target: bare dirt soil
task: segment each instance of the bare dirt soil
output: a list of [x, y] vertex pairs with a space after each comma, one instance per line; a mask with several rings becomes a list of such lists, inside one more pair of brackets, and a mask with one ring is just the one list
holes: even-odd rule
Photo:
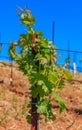
[[[31, 125], [28, 124], [26, 120], [26, 116], [28, 112], [27, 106], [30, 99], [29, 88], [30, 85], [27, 77], [23, 75], [23, 73], [18, 70], [17, 65], [13, 64], [12, 75], [13, 79], [13, 83], [11, 83], [11, 78], [10, 80], [11, 74], [11, 68], [9, 63], [3, 63], [0, 63], [0, 130], [29, 130], [31, 129]], [[71, 83], [65, 82], [65, 86], [63, 90], [61, 91], [59, 91], [59, 95], [66, 101], [67, 110], [60, 114], [59, 111], [59, 107], [56, 101], [54, 99], [53, 104], [53, 111], [56, 115], [56, 119], [55, 121], [51, 121], [51, 120], [47, 123], [44, 122], [44, 120], [41, 120], [40, 123], [40, 130], [82, 130], [82, 74], [76, 74], [76, 76], [74, 76], [73, 80]]]

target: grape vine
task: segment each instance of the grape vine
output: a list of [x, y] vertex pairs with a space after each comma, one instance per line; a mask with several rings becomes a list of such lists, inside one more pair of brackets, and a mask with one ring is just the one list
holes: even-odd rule
[[[43, 33], [40, 31], [36, 31], [33, 27], [35, 24], [35, 19], [31, 12], [29, 10], [25, 10], [21, 12], [20, 13], [20, 19], [21, 23], [25, 25], [27, 28], [27, 30], [25, 34], [21, 34], [19, 40], [16, 42], [11, 42], [9, 50], [9, 53], [12, 59], [14, 59], [19, 66], [19, 69], [24, 72], [25, 75], [27, 75], [29, 80], [31, 84], [30, 91], [31, 91], [31, 95], [33, 98], [37, 98], [39, 94], [39, 99], [35, 104], [35, 105], [37, 109], [37, 113], [42, 114], [45, 116], [45, 121], [47, 121], [50, 119], [55, 119], [55, 116], [52, 111], [52, 100], [55, 99], [58, 101], [60, 109], [60, 113], [61, 112], [65, 109], [66, 109], [65, 103], [63, 99], [61, 99], [57, 92], [57, 90], [62, 88], [64, 84], [64, 79], [70, 80], [71, 78], [71, 77], [70, 73], [66, 70], [64, 70], [62, 66], [58, 67], [57, 62], [56, 48], [54, 44], [46, 38], [44, 38]], [[27, 116], [28, 121], [30, 121], [31, 117], [31, 110]], [[33, 105], [32, 101], [31, 104]]]

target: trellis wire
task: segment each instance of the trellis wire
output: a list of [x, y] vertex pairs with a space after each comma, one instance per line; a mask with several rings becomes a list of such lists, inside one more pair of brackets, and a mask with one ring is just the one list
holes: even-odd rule
[[[71, 62], [70, 66], [70, 70], [71, 68], [73, 71], [72, 62], [75, 61], [77, 66], [77, 70], [78, 72], [82, 72], [82, 59], [81, 61], [82, 57], [82, 51], [74, 50], [65, 49], [59, 48], [55, 48], [56, 52], [57, 50], [57, 55], [59, 55], [58, 62], [59, 65], [63, 65], [64, 67], [65, 61], [66, 56], [68, 56], [68, 52], [71, 53], [70, 56], [72, 60], [73, 61], [69, 61]], [[8, 51], [10, 44], [5, 42], [6, 43], [1, 43], [0, 41], [0, 62], [1, 60], [5, 61], [12, 62], [8, 53]], [[46, 47], [45, 49], [47, 49]], [[76, 59], [77, 57], [77, 61]], [[12, 65], [11, 66], [12, 68]], [[11, 71], [12, 73], [12, 70]]]

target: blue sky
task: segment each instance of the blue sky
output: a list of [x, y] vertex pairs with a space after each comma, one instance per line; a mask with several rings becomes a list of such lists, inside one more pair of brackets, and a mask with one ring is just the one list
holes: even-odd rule
[[52, 22], [55, 21], [55, 43], [58, 48], [68, 49], [67, 48], [67, 41], [70, 40], [70, 49], [82, 51], [82, 0], [11, 0], [2, 0], [0, 3], [0, 40], [3, 42], [9, 42], [18, 39], [20, 34], [25, 32], [25, 30], [26, 28], [20, 24], [19, 18], [17, 14], [16, 13], [16, 6], [19, 6], [24, 7], [26, 4], [36, 19], [36, 27], [35, 25], [36, 30], [40, 30], [43, 31], [45, 37], [49, 39], [50, 40], [52, 40]]

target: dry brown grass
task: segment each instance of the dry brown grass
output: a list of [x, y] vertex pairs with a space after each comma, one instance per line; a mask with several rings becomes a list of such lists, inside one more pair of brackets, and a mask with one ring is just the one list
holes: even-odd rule
[[[29, 94], [29, 87], [30, 85], [27, 77], [23, 75], [23, 73], [19, 71], [16, 64], [14, 64], [13, 71], [13, 86], [10, 86], [10, 79], [11, 73], [10, 64], [8, 63], [0, 63], [0, 80], [4, 80], [4, 84], [0, 84], [0, 130], [30, 130], [31, 126], [27, 123], [26, 118], [26, 116], [28, 112], [27, 105], [29, 100], [30, 95]], [[66, 82], [65, 84], [65, 88], [61, 91], [59, 91], [60, 96], [64, 99], [65, 99], [67, 107], [67, 110], [60, 115], [58, 105], [54, 99], [53, 103], [53, 112], [56, 114], [57, 118], [55, 121], [50, 121], [47, 123], [44, 122], [44, 120], [41, 120], [40, 127], [42, 128], [39, 130], [82, 130], [82, 74], [78, 74], [74, 77], [74, 81], [71, 83]], [[78, 82], [75, 80], [79, 80]]]

